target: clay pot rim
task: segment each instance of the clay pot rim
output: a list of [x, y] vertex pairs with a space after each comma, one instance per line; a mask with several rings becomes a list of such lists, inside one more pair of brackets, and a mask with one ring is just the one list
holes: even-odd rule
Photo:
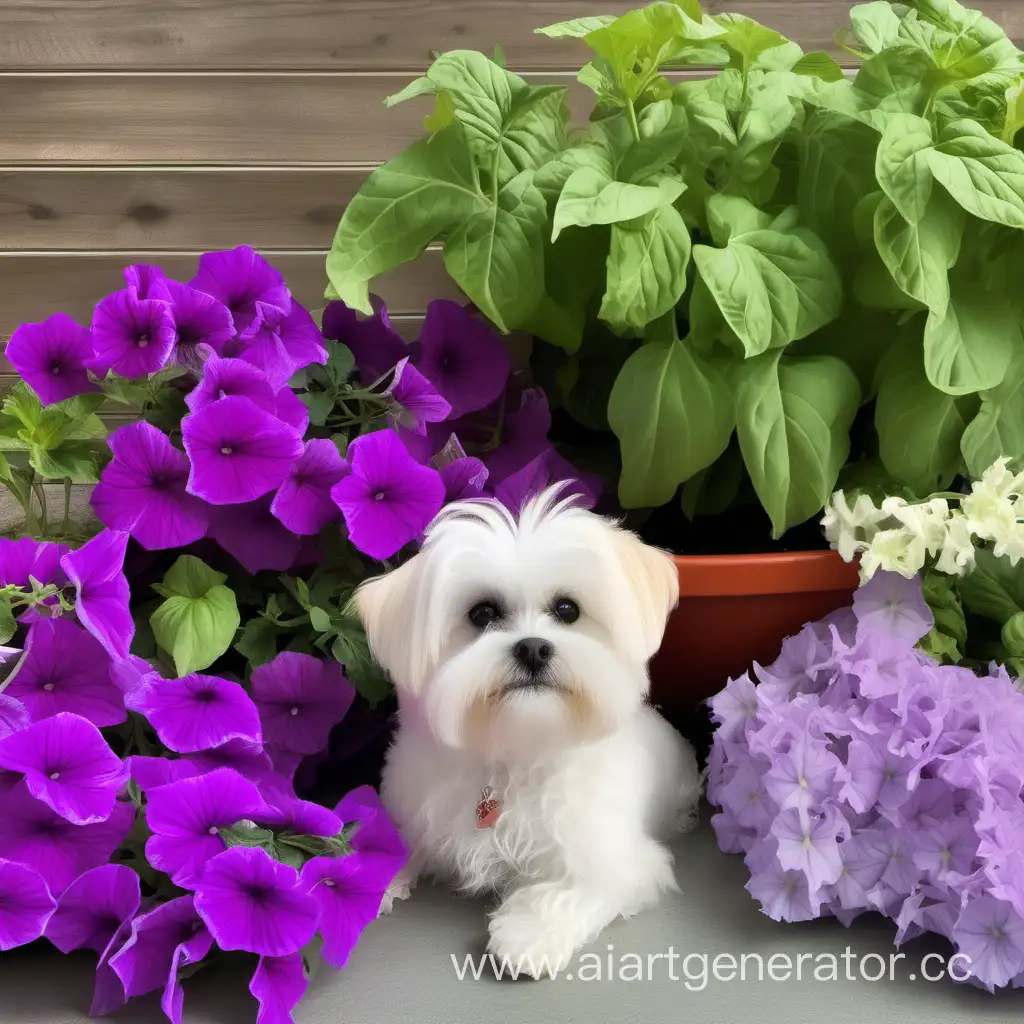
[[858, 570], [856, 565], [844, 562], [836, 552], [829, 550], [730, 555], [672, 556], [679, 573], [681, 599], [693, 597], [764, 596], [806, 592], [850, 590], [858, 586]]

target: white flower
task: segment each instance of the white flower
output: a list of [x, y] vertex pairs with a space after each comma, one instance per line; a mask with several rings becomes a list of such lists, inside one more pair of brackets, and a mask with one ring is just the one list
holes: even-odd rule
[[861, 577], [864, 582], [870, 579], [878, 569], [897, 572], [909, 579], [923, 568], [927, 554], [927, 549], [922, 538], [904, 529], [897, 528], [880, 531], [873, 536], [867, 548], [861, 556]]
[[1018, 516], [1016, 501], [1024, 475], [1014, 475], [1005, 468], [1010, 459], [1004, 458], [994, 463], [983, 475], [981, 480], [973, 483], [971, 493], [962, 500], [962, 509], [971, 529], [979, 538], [998, 541], [1012, 533]]
[[852, 561], [856, 554], [864, 550], [867, 545], [867, 540], [858, 536], [858, 530], [872, 532], [882, 516], [869, 496], [863, 493], [858, 495], [851, 510], [843, 490], [835, 491], [826, 507], [821, 522], [825, 537], [845, 561]]
[[1024, 557], [1024, 522], [1015, 522], [1012, 527], [997, 538], [993, 549], [996, 556], [1008, 559], [1013, 567]]
[[955, 513], [947, 520], [945, 537], [935, 567], [938, 571], [951, 575], [963, 575], [973, 570], [976, 556], [976, 551], [973, 534], [967, 521], [963, 515]]
[[946, 521], [950, 513], [948, 502], [944, 499], [936, 498], [923, 504], [901, 505], [892, 507], [891, 515], [912, 535], [921, 539], [929, 555], [935, 555], [941, 550], [947, 539]]

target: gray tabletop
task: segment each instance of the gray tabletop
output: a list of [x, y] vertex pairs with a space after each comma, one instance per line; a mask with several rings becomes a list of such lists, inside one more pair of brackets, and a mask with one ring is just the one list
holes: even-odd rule
[[[297, 1014], [298, 1024], [474, 1024], [493, 1020], [505, 1024], [583, 1024], [625, 1021], [647, 1024], [836, 1024], [897, 1021], [960, 1024], [1007, 1020], [1024, 1015], [1024, 990], [991, 995], [946, 979], [929, 983], [920, 976], [922, 965], [929, 974], [940, 974], [950, 950], [938, 941], [918, 940], [905, 946], [890, 975], [893, 926], [878, 917], [861, 918], [848, 930], [834, 920], [779, 925], [761, 914], [743, 888], [746, 877], [741, 859], [719, 853], [707, 823], [677, 843], [677, 873], [682, 891], [634, 919], [615, 923], [568, 970], [574, 977], [540, 981], [497, 981], [485, 966], [480, 980], [459, 980], [452, 962], [483, 953], [487, 904], [461, 900], [436, 887], [421, 887], [390, 916], [371, 924], [344, 972], [322, 969]], [[65, 958], [41, 946], [0, 955], [0, 1024], [85, 1024], [91, 989], [91, 954]], [[242, 969], [226, 967], [200, 973], [186, 983], [185, 1024], [254, 1024], [255, 1014]], [[155, 996], [133, 1002], [112, 1019], [123, 1024], [159, 1024], [163, 1019]], [[707, 985], [701, 989], [702, 955], [707, 957]], [[861, 966], [869, 977], [885, 969], [880, 981], [862, 979]], [[836, 967], [840, 980], [823, 980]], [[609, 956], [613, 973], [622, 976], [608, 981]], [[758, 956], [765, 970], [758, 981]], [[742, 954], [745, 980], [738, 977]], [[729, 981], [731, 960], [737, 976]]]

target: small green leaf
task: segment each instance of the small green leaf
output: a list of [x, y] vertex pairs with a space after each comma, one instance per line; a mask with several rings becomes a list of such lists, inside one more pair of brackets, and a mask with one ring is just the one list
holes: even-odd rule
[[280, 628], [263, 616], [257, 616], [246, 623], [239, 638], [234, 645], [235, 650], [242, 654], [253, 668], [268, 663], [278, 654], [277, 639], [282, 632]]
[[153, 589], [162, 596], [167, 597], [179, 596], [191, 598], [202, 598], [214, 587], [224, 583], [228, 576], [211, 568], [199, 558], [191, 555], [181, 555], [166, 573], [161, 584], [153, 585]]
[[896, 114], [888, 119], [876, 152], [875, 172], [878, 183], [904, 219], [912, 224], [918, 224], [925, 215], [932, 190], [932, 177], [928, 163], [928, 154], [932, 151], [933, 141], [930, 123], [924, 119], [911, 114]]
[[842, 68], [830, 55], [823, 51], [814, 51], [803, 55], [790, 69], [794, 74], [810, 76], [829, 82], [836, 82], [844, 79], [844, 73]]
[[17, 623], [13, 614], [11, 603], [11, 594], [4, 592], [0, 592], [0, 644], [6, 644], [14, 635], [17, 629]]
[[308, 612], [312, 628], [318, 632], [325, 633], [332, 631], [332, 623], [330, 613], [319, 607], [311, 606]]
[[599, 15], [597, 16], [584, 17], [556, 23], [535, 29], [534, 33], [553, 38], [583, 38], [592, 32], [600, 28], [606, 27], [616, 21], [616, 15]]
[[53, 480], [69, 479], [76, 484], [93, 484], [98, 482], [101, 456], [93, 442], [69, 440], [49, 450], [32, 444], [29, 449], [29, 463], [43, 479]]
[[326, 366], [326, 372], [331, 383], [337, 386], [345, 384], [355, 368], [355, 361], [353, 353], [347, 346], [340, 342], [330, 342], [327, 344], [328, 350], [328, 360]]
[[672, 205], [686, 187], [680, 179], [672, 175], [662, 175], [655, 181], [644, 185], [632, 184], [611, 179], [597, 169], [588, 167], [575, 170], [564, 185], [554, 213], [552, 239], [555, 240], [564, 228], [572, 225], [584, 227], [596, 224], [612, 224], [639, 218], [661, 207]]
[[1024, 575], [1006, 559], [996, 557], [988, 548], [978, 548], [976, 555], [975, 569], [957, 582], [964, 607], [970, 612], [993, 620], [1001, 625], [1024, 610]]
[[873, 53], [878, 53], [896, 45], [900, 27], [900, 20], [888, 0], [874, 0], [872, 2], [855, 5], [850, 12], [850, 18], [856, 36], [859, 43]]
[[226, 586], [216, 585], [209, 588], [202, 597], [173, 596], [164, 601], [152, 615], [150, 620], [157, 643], [172, 656], [179, 677], [207, 668], [229, 649], [240, 623], [240, 618], [234, 593]]
[[330, 392], [322, 391], [312, 391], [299, 394], [299, 398], [306, 406], [309, 412], [309, 420], [311, 425], [321, 427], [325, 425], [327, 418], [334, 407], [334, 397]]
[[934, 627], [919, 643], [922, 650], [941, 663], [945, 661], [956, 664], [961, 659], [967, 639], [967, 626], [962, 605], [957, 590], [949, 576], [936, 572], [926, 572], [923, 576], [923, 595], [932, 611], [934, 618]]
[[766, 51], [784, 44], [788, 41], [778, 33], [743, 15], [727, 13], [712, 19], [725, 32], [715, 40], [725, 46], [733, 53], [729, 66], [737, 68], [745, 72], [751, 67], [759, 56]]

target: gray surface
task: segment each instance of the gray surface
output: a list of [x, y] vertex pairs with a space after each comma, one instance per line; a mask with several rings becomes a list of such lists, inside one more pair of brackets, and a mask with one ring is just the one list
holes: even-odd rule
[[[616, 922], [592, 947], [605, 957], [610, 943], [618, 954], [678, 951], [677, 981], [670, 980], [666, 960], [655, 963], [655, 980], [631, 981], [456, 981], [449, 954], [480, 953], [485, 942], [485, 904], [459, 900], [439, 888], [421, 887], [390, 916], [370, 925], [345, 972], [322, 969], [297, 1015], [298, 1024], [559, 1024], [600, 1024], [623, 1021], [640, 1024], [858, 1024], [895, 1021], [972, 1024], [1019, 1018], [1024, 1012], [1024, 990], [990, 995], [967, 986], [907, 979], [924, 955], [944, 948], [921, 940], [907, 945], [897, 981], [757, 981], [710, 982], [704, 991], [687, 991], [681, 963], [686, 953], [761, 953], [765, 960], [775, 952], [841, 955], [848, 945], [859, 956], [878, 952], [888, 961], [894, 927], [878, 917], [862, 918], [848, 931], [833, 919], [786, 926], [764, 917], [742, 887], [746, 879], [741, 859], [719, 853], [710, 829], [705, 824], [678, 842], [677, 871], [684, 892], [632, 920]], [[84, 1024], [91, 990], [91, 956], [66, 958], [40, 947], [0, 955], [0, 1024]], [[203, 972], [186, 983], [185, 1024], [253, 1024], [255, 1015], [242, 970], [226, 968]], [[156, 1024], [163, 1020], [155, 997], [138, 1000], [111, 1018], [125, 1024]]]

